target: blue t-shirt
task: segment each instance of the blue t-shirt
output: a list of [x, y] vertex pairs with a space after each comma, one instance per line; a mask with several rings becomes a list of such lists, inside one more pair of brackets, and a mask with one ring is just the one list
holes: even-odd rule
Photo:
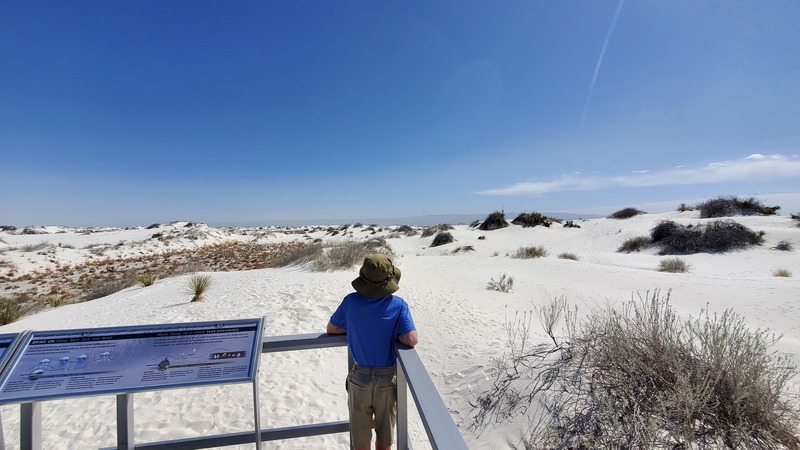
[[392, 295], [377, 299], [366, 297], [354, 292], [346, 296], [329, 320], [333, 325], [347, 329], [347, 342], [356, 363], [363, 366], [372, 367], [381, 367], [394, 366], [396, 362], [396, 356], [394, 352], [394, 343], [399, 335], [405, 334], [416, 329], [407, 303], [400, 297]]

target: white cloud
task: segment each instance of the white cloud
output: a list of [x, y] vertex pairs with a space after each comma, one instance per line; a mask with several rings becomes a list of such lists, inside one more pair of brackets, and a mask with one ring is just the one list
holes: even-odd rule
[[679, 185], [708, 184], [742, 181], [771, 180], [800, 177], [800, 159], [777, 154], [769, 155], [754, 154], [738, 160], [717, 162], [698, 167], [683, 166], [661, 171], [651, 171], [647, 170], [637, 171], [632, 174], [616, 176], [584, 176], [579, 173], [564, 176], [548, 181], [521, 182], [508, 186], [477, 192], [482, 195], [503, 196], [539, 196], [552, 192], [575, 191], [587, 191], [625, 187], [645, 187]]

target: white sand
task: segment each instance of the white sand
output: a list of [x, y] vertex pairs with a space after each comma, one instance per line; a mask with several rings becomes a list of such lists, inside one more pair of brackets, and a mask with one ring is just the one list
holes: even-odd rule
[[[581, 229], [513, 226], [488, 232], [461, 225], [451, 232], [458, 242], [430, 249], [432, 238], [416, 236], [387, 239], [403, 272], [400, 294], [409, 302], [420, 336], [418, 352], [471, 449], [503, 449], [520, 440], [527, 419], [493, 425], [479, 433], [469, 429], [472, 409], [469, 405], [491, 382], [492, 359], [508, 350], [504, 324], [517, 311], [529, 311], [549, 298], [564, 295], [583, 310], [630, 299], [633, 294], [655, 289], [672, 290], [671, 303], [679, 313], [696, 317], [703, 307], [718, 312], [731, 308], [755, 328], [767, 328], [784, 335], [777, 348], [800, 364], [800, 260], [796, 250], [787, 252], [770, 249], [781, 239], [800, 247], [800, 227], [788, 217], [748, 217], [735, 219], [754, 230], [767, 232], [764, 246], [723, 254], [702, 254], [682, 256], [693, 268], [686, 274], [661, 273], [656, 270], [660, 257], [653, 251], [629, 254], [615, 252], [630, 237], [647, 234], [661, 220], [672, 219], [682, 223], [699, 223], [696, 213], [675, 212], [621, 220], [599, 219], [579, 222]], [[272, 336], [323, 332], [329, 316], [350, 287], [357, 270], [318, 273], [296, 267], [210, 274], [214, 283], [205, 303], [190, 303], [184, 288], [189, 275], [159, 280], [151, 287], [133, 287], [94, 301], [55, 308], [2, 327], [1, 332], [266, 317], [265, 334]], [[345, 390], [346, 350], [339, 348], [263, 355], [259, 380], [262, 426], [267, 428], [347, 419]], [[252, 388], [245, 384], [135, 394], [135, 438], [141, 442], [252, 430]], [[114, 396], [43, 402], [44, 449], [85, 449], [115, 446]], [[179, 223], [156, 230], [112, 230], [90, 234], [71, 232], [25, 236], [0, 233], [0, 249], [49, 241], [76, 247], [59, 252], [73, 264], [86, 256], [87, 244], [118, 244], [117, 255], [159, 251], [143, 241], [155, 232], [181, 228]], [[227, 240], [274, 242], [309, 238], [274, 230], [237, 230], [203, 227], [207, 232], [201, 239], [177, 240], [170, 245], [190, 245]], [[321, 437], [264, 444], [264, 448], [347, 448], [346, 433]], [[18, 448], [19, 406], [0, 406], [7, 448]], [[24, 271], [44, 267], [48, 262], [18, 251], [0, 255]], [[523, 260], [510, 257], [519, 247], [542, 244], [550, 254], [544, 258]], [[515, 277], [514, 289], [508, 293], [486, 290], [487, 281], [505, 274]], [[423, 427], [416, 418], [410, 425], [414, 448], [428, 448]], [[350, 228], [353, 239], [374, 237], [360, 228]], [[794, 274], [791, 278], [774, 277], [772, 271], [783, 267]], [[322, 230], [309, 233], [310, 238], [335, 239]], [[579, 261], [556, 258], [565, 251], [577, 254]], [[454, 248], [471, 245], [475, 251], [452, 254]], [[539, 330], [533, 341], [545, 341]]]

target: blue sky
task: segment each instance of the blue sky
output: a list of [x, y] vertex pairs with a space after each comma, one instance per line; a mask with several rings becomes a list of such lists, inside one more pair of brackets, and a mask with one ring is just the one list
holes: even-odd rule
[[135, 225], [186, 219], [214, 224], [269, 224], [275, 221], [311, 219], [360, 219], [465, 213], [560, 211], [609, 213], [621, 207], [641, 205], [655, 213], [676, 208], [678, 203], [722, 195], [758, 195], [782, 200], [785, 214], [800, 211], [800, 1], [448, 1], [261, 1], [257, 2], [155, 1], [11, 1], [0, 2], [0, 224]]

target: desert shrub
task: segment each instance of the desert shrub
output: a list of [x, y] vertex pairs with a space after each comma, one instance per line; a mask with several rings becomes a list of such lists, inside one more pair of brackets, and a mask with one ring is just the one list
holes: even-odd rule
[[744, 198], [740, 198], [733, 196], [720, 196], [697, 204], [696, 207], [700, 212], [700, 218], [716, 218], [736, 216], [765, 215], [775, 215], [780, 208], [779, 206], [768, 207], [754, 197]]
[[514, 255], [514, 258], [525, 259], [538, 258], [542, 257], [546, 257], [548, 254], [547, 250], [542, 246], [530, 246], [519, 248]]
[[406, 236], [413, 236], [417, 234], [417, 230], [414, 228], [408, 225], [402, 225], [395, 230], [396, 232], [404, 234]]
[[143, 274], [137, 277], [137, 282], [144, 287], [150, 286], [154, 284], [156, 280], [156, 275], [152, 274]]
[[696, 209], [694, 207], [686, 205], [685, 203], [681, 203], [677, 209], [678, 212], [688, 212], [693, 211]]
[[423, 228], [421, 235], [422, 238], [429, 237], [440, 232], [448, 231], [454, 229], [454, 227], [448, 224], [437, 224], [439, 225], [430, 226]]
[[432, 242], [431, 247], [435, 247], [443, 245], [454, 242], [455, 240], [452, 235], [452, 234], [446, 231], [442, 231], [437, 234]]
[[547, 227], [550, 227], [554, 220], [534, 211], [533, 213], [522, 213], [517, 216], [511, 223], [517, 225], [525, 227], [534, 227], [540, 225]]
[[319, 271], [350, 269], [355, 265], [361, 263], [369, 253], [374, 253], [386, 247], [373, 243], [353, 241], [343, 241], [326, 245], [322, 253], [312, 264], [313, 269]]
[[[475, 400], [472, 427], [476, 429], [536, 410], [542, 411], [534, 420], [532, 430], [523, 442], [526, 449], [572, 449], [617, 448], [656, 449], [724, 448], [759, 449], [797, 448], [796, 426], [800, 418], [797, 396], [790, 390], [798, 369], [789, 357], [773, 350], [778, 338], [767, 330], [752, 330], [741, 317], [729, 310], [719, 314], [704, 312], [696, 319], [681, 319], [670, 305], [669, 298], [656, 291], [625, 303], [619, 307], [595, 310], [579, 321], [563, 299], [538, 308], [537, 317], [552, 342], [531, 346], [526, 316], [507, 325], [511, 353], [498, 360], [494, 383]], [[563, 328], [563, 336], [556, 331]]]
[[654, 244], [660, 248], [659, 254], [663, 255], [676, 254], [690, 254], [704, 252], [724, 252], [760, 244], [763, 240], [763, 233], [757, 233], [734, 221], [727, 220], [711, 222], [704, 225], [692, 226], [683, 226], [668, 221], [660, 223], [651, 233]]
[[51, 246], [50, 245], [50, 244], [46, 242], [39, 242], [39, 243], [23, 245], [19, 250], [23, 252], [35, 252], [40, 251], [46, 249]]
[[5, 325], [17, 321], [23, 317], [37, 312], [40, 308], [40, 306], [34, 302], [32, 302], [23, 296], [11, 299], [9, 298], [0, 298], [0, 325]]
[[49, 295], [44, 298], [44, 302], [49, 306], [54, 308], [62, 306], [68, 303], [68, 299], [66, 297], [59, 295]]
[[691, 267], [686, 261], [680, 258], [676, 257], [662, 259], [659, 263], [658, 271], [664, 272], [675, 273], [685, 273], [689, 271]]
[[456, 248], [452, 253], [455, 254], [461, 252], [469, 252], [474, 251], [474, 247], [470, 245], [466, 245], [468, 246], [461, 246]]
[[647, 248], [651, 244], [651, 240], [646, 236], [638, 236], [627, 239], [617, 250], [617, 252], [624, 252], [626, 253], [637, 252]]
[[477, 220], [475, 220], [469, 224], [470, 229], [471, 228], [475, 228], [478, 227], [481, 223], [481, 221], [476, 219]]
[[209, 290], [212, 285], [212, 278], [208, 275], [203, 275], [195, 274], [187, 281], [186, 290], [188, 294], [193, 296], [190, 302], [199, 302], [205, 300], [205, 293]]
[[575, 222], [571, 220], [567, 220], [569, 221], [564, 222], [563, 227], [566, 228], [581, 228], [579, 224], [573, 223]]
[[513, 287], [514, 280], [513, 277], [508, 276], [504, 273], [498, 280], [491, 278], [487, 285], [487, 290], [493, 290], [501, 292], [509, 292]]
[[615, 212], [608, 216], [608, 218], [615, 219], [627, 219], [633, 217], [637, 215], [645, 214], [645, 212], [636, 208], [628, 207]]
[[790, 241], [786, 240], [780, 240], [773, 249], [783, 251], [792, 251], [793, 247]]
[[792, 273], [787, 269], [781, 268], [782, 269], [777, 269], [773, 271], [773, 275], [776, 277], [792, 277]]
[[294, 248], [277, 259], [276, 264], [277, 267], [283, 267], [293, 265], [300, 265], [319, 259], [323, 252], [323, 246], [320, 240], [315, 242], [307, 243]]
[[565, 259], [577, 261], [579, 260], [578, 256], [576, 254], [572, 253], [565, 252], [558, 255], [559, 260], [560, 259]]
[[89, 289], [84, 295], [84, 300], [92, 300], [108, 296], [112, 294], [132, 286], [135, 284], [135, 280], [128, 276], [121, 276], [123, 277], [105, 280], [101, 280], [91, 285]]
[[504, 228], [509, 226], [508, 222], [505, 219], [504, 213], [496, 211], [488, 215], [486, 219], [479, 225], [479, 229], [487, 231], [499, 229]]

